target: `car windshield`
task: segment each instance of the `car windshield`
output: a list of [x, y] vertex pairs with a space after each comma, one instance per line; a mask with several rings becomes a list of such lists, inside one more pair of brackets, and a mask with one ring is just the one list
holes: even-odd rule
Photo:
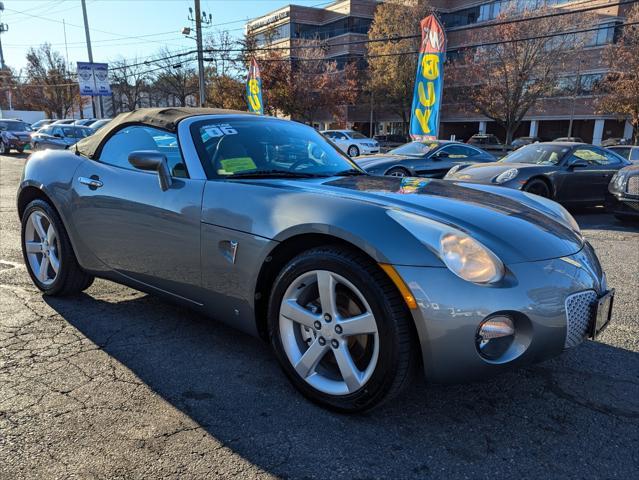
[[359, 132], [353, 131], [349, 131], [348, 134], [351, 138], [356, 139], [366, 139], [369, 138]]
[[24, 132], [31, 131], [29, 125], [23, 122], [0, 122], [0, 131], [4, 130], [12, 132]]
[[226, 117], [195, 122], [190, 128], [200, 159], [209, 178], [259, 176], [321, 176], [326, 177], [338, 174], [361, 173], [360, 169], [327, 141], [323, 136], [312, 128], [296, 122], [267, 118]]
[[421, 156], [425, 155], [431, 151], [439, 146], [439, 144], [435, 142], [430, 142], [426, 143], [422, 142], [410, 142], [389, 151], [390, 154], [394, 154], [414, 156]]
[[533, 144], [522, 147], [522, 148], [511, 153], [499, 161], [506, 163], [522, 163], [529, 164], [552, 165], [557, 165], [563, 157], [570, 149], [569, 147], [555, 145]]

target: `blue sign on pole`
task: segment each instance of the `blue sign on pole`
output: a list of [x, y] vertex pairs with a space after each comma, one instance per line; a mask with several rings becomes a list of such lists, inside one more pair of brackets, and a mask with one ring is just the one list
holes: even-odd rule
[[110, 84], [108, 78], [108, 64], [101, 63], [77, 62], [77, 69], [78, 81], [81, 95], [90, 96], [111, 96], [111, 91]]

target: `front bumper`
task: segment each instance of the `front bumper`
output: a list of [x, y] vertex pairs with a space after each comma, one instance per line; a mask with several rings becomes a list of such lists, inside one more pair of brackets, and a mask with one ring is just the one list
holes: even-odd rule
[[13, 149], [23, 148], [30, 144], [30, 140], [12, 139], [4, 139], [5, 144], [8, 148]]
[[[486, 377], [517, 367], [555, 357], [568, 347], [580, 343], [587, 334], [572, 322], [569, 329], [566, 309], [568, 298], [579, 292], [589, 292], [584, 296], [590, 299], [599, 297], [607, 288], [604, 274], [590, 245], [586, 243], [583, 249], [572, 256], [542, 261], [508, 265], [506, 278], [497, 286], [481, 286], [464, 281], [445, 268], [394, 266], [415, 297], [418, 307], [412, 311], [421, 347], [426, 379], [438, 382], [462, 382]], [[476, 337], [479, 324], [486, 318], [496, 314], [506, 314], [515, 318], [515, 353], [495, 361], [488, 360], [481, 356], [476, 347]]]

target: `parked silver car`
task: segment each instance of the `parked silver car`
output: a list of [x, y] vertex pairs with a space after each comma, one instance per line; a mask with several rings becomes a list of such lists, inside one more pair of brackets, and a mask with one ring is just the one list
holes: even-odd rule
[[438, 381], [461, 381], [480, 378], [553, 357], [595, 335], [609, 322], [613, 294], [591, 246], [584, 240], [573, 217], [555, 202], [512, 189], [419, 178], [369, 176], [314, 129], [295, 122], [225, 110], [169, 108], [141, 110], [121, 115], [72, 150], [35, 152], [26, 163], [17, 196], [24, 259], [34, 284], [47, 295], [70, 295], [88, 288], [96, 275], [171, 299], [269, 341], [286, 375], [300, 392], [321, 405], [347, 412], [369, 409], [398, 393], [412, 378], [413, 365], [422, 360], [426, 378]]
[[57, 124], [53, 124], [39, 130], [31, 136], [31, 145], [33, 150], [46, 149], [65, 149], [82, 139], [94, 133], [93, 128], [71, 125]]

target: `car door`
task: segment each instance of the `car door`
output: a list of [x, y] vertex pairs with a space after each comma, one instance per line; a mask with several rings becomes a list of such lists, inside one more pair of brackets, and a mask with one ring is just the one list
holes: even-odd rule
[[[204, 180], [190, 179], [175, 134], [145, 126], [127, 126], [107, 140], [97, 161], [87, 160], [76, 171], [73, 182], [75, 197], [73, 218], [77, 236], [87, 250], [93, 253], [105, 267], [129, 278], [184, 298], [200, 303], [199, 292], [201, 285], [200, 250], [200, 215]], [[136, 150], [158, 150], [166, 155], [174, 184], [164, 191], [160, 187], [157, 173], [135, 169], [128, 161], [128, 154]], [[167, 141], [167, 136], [173, 136], [173, 141]]]
[[42, 142], [44, 148], [62, 149], [66, 148], [66, 143], [64, 139], [64, 132], [61, 126], [57, 125], [52, 128], [51, 133], [51, 137], [45, 138]]
[[615, 155], [593, 146], [581, 146], [574, 149], [572, 153], [562, 162], [563, 180], [558, 186], [556, 199], [563, 203], [576, 203], [594, 205], [603, 203], [606, 197], [609, 182], [616, 171], [622, 166], [622, 162]]

